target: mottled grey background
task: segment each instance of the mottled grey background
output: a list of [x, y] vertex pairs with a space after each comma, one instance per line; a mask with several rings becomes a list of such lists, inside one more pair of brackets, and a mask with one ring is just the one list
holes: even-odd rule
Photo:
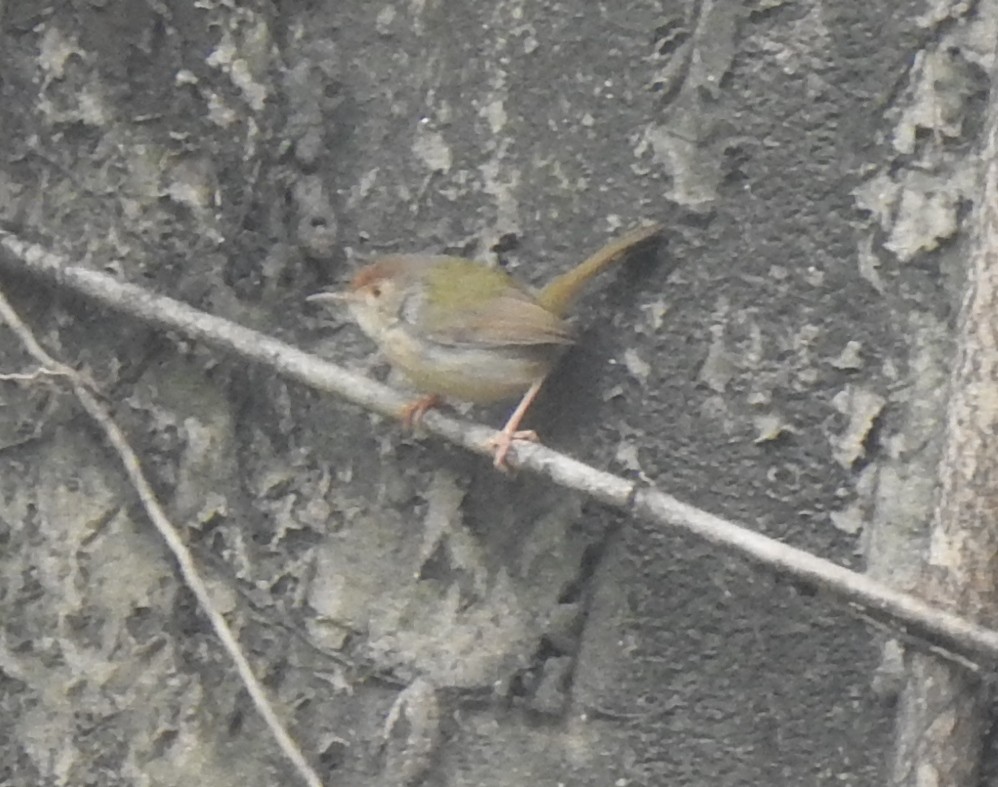
[[[815, 0], [558, 2], [101, 0], [55, 3], [0, 3], [0, 222], [90, 265], [380, 376], [384, 371], [368, 342], [343, 320], [302, 309], [304, 295], [339, 281], [378, 251], [449, 251], [501, 264], [529, 282], [544, 282], [640, 219], [666, 223], [666, 246], [601, 281], [577, 312], [586, 339], [558, 371], [530, 422], [550, 445], [597, 466], [650, 481], [700, 507], [909, 589], [932, 495], [952, 317], [961, 279], [960, 230], [974, 193], [975, 147], [996, 27], [991, 4], [822, 2]], [[330, 785], [879, 785], [890, 750], [898, 651], [859, 621], [698, 541], [628, 520], [528, 477], [501, 477], [482, 461], [231, 359], [7, 275], [1, 284], [50, 349], [96, 379], [204, 569], [217, 599], [304, 750]], [[2, 785], [275, 785], [295, 782], [96, 431], [59, 386], [0, 384], [0, 777]], [[30, 361], [7, 335], [0, 344], [0, 372], [31, 371]], [[504, 410], [474, 411], [474, 416], [499, 425]]]

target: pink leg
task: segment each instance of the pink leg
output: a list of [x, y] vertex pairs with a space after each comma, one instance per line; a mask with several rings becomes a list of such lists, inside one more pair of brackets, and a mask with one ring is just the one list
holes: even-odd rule
[[540, 390], [543, 383], [543, 378], [534, 382], [526, 392], [500, 432], [494, 437], [490, 439], [489, 444], [495, 448], [494, 466], [499, 469], [506, 469], [506, 457], [515, 440], [538, 442], [538, 435], [533, 430], [518, 431], [517, 428]]
[[428, 410], [438, 407], [444, 401], [441, 397], [435, 394], [430, 394], [410, 403], [403, 408], [400, 415], [404, 428], [409, 429], [413, 429], [418, 426], [422, 418]]

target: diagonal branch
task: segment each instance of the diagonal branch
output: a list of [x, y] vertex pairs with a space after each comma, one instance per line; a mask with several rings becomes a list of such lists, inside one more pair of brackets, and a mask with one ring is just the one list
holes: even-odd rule
[[[868, 616], [889, 625], [938, 653], [953, 653], [958, 663], [971, 662], [988, 671], [998, 665], [998, 632], [980, 625], [858, 573], [687, 504], [655, 488], [592, 467], [540, 445], [517, 446], [508, 464], [545, 476], [557, 484], [580, 491], [605, 504], [656, 523], [694, 533], [721, 548], [844, 603], [858, 607]], [[40, 277], [95, 301], [103, 306], [169, 330], [175, 330], [316, 389], [332, 393], [366, 409], [395, 418], [402, 416], [407, 400], [392, 389], [280, 341], [102, 273], [70, 265], [66, 259], [8, 233], [0, 232], [0, 266], [11, 271]], [[484, 457], [493, 455], [489, 442], [496, 431], [432, 411], [422, 421], [427, 430]]]

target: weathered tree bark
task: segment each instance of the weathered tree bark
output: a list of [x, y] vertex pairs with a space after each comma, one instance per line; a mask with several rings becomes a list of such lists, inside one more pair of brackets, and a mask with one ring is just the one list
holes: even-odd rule
[[[998, 626], [998, 394], [998, 88], [998, 70], [993, 70], [982, 154], [983, 170], [980, 198], [976, 206], [966, 286], [956, 337], [957, 351], [952, 376], [944, 449], [940, 470], [940, 489], [926, 563], [924, 593], [930, 601], [959, 612], [984, 625]], [[989, 718], [990, 692], [979, 676], [922, 653], [911, 653], [908, 682], [899, 705], [892, 785], [977, 786], [982, 744]]]

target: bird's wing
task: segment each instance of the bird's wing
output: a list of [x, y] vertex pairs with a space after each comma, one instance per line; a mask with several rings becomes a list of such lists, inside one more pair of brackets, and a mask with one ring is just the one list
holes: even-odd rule
[[447, 304], [445, 308], [427, 303], [422, 304], [424, 311], [421, 330], [426, 338], [437, 343], [455, 346], [465, 345], [493, 347], [515, 345], [567, 345], [573, 342], [572, 330], [565, 321], [540, 305], [529, 292], [513, 285], [473, 303]]

